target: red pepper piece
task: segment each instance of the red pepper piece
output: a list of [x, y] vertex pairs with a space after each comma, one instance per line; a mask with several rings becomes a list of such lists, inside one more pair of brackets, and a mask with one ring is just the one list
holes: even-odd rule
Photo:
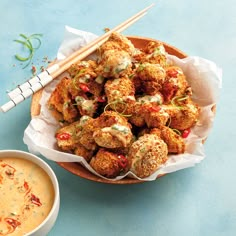
[[167, 76], [173, 78], [177, 78], [178, 74], [178, 71], [176, 70], [171, 70], [167, 72]]
[[106, 100], [105, 96], [99, 96], [97, 99], [97, 101], [102, 103], [106, 102]]
[[183, 138], [187, 138], [189, 135], [191, 131], [190, 129], [187, 129], [182, 132], [182, 136]]
[[39, 201], [41, 200], [33, 194], [31, 194], [31, 199], [30, 199], [32, 203], [38, 206], [41, 206], [43, 204]]
[[4, 219], [6, 223], [7, 223], [13, 227], [14, 229], [20, 225], [22, 224], [18, 221], [12, 218], [8, 217]]
[[126, 168], [127, 164], [128, 166], [128, 161], [126, 157], [123, 155], [118, 155], [118, 163], [119, 165], [122, 169]]
[[57, 139], [62, 140], [66, 140], [70, 139], [71, 135], [68, 133], [58, 133], [56, 136]]
[[24, 180], [24, 185], [23, 185], [26, 191], [29, 189], [29, 186], [27, 182], [25, 181]]
[[159, 112], [160, 111], [160, 107], [158, 106], [152, 106], [147, 109], [151, 112]]
[[79, 86], [81, 90], [83, 90], [85, 92], [89, 92], [90, 91], [89, 87], [85, 84], [80, 84]]
[[6, 167], [7, 167], [5, 173], [9, 178], [13, 179], [14, 177], [14, 176], [16, 169], [10, 165], [5, 163], [1, 164], [1, 166], [5, 168]]
[[29, 187], [28, 182], [24, 181], [24, 185], [23, 183], [24, 190], [23, 190], [25, 194], [25, 197], [31, 190]]

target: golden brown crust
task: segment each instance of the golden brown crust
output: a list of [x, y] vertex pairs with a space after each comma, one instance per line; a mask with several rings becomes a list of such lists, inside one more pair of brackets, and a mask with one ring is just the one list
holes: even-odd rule
[[134, 85], [132, 81], [129, 78], [125, 77], [121, 77], [123, 78], [118, 78], [110, 80], [107, 81], [104, 87], [105, 89], [105, 93], [107, 97], [107, 102], [109, 105], [108, 109], [109, 108], [120, 113], [125, 115], [129, 115], [131, 112], [131, 107], [133, 103], [134, 105], [135, 99], [135, 95], [134, 97], [135, 92]]
[[196, 123], [198, 119], [200, 111], [200, 109], [198, 105], [191, 102], [190, 102], [186, 104], [182, 104], [179, 108], [178, 106], [173, 106], [169, 109], [166, 110], [166, 111], [170, 116], [170, 122], [169, 126], [174, 129], [180, 130], [182, 131], [190, 128], [194, 126]]
[[141, 86], [143, 86], [143, 92], [148, 95], [153, 95], [157, 93], [161, 89], [163, 84], [165, 80], [166, 74], [165, 70], [158, 64], [144, 63], [142, 65], [141, 63], [137, 69], [137, 75], [141, 81]]
[[152, 134], [146, 134], [142, 136], [138, 139], [138, 140], [133, 143], [129, 151], [128, 157], [129, 169], [136, 175], [141, 178], [144, 178], [149, 176], [162, 166], [168, 159], [167, 153], [168, 154], [167, 146], [163, 140], [156, 135]]
[[[91, 165], [100, 174], [112, 178], [120, 174], [120, 170], [117, 166], [117, 155], [128, 155], [129, 163], [125, 171], [131, 170], [141, 178], [148, 177], [167, 161], [167, 153], [175, 154], [184, 153], [185, 149], [184, 139], [178, 133], [182, 133], [195, 125], [200, 113], [199, 107], [191, 101], [192, 91], [181, 68], [168, 64], [166, 51], [161, 42], [150, 42], [141, 51], [136, 49], [125, 37], [118, 34], [112, 34], [108, 41], [98, 50], [100, 58], [96, 61], [82, 61], [68, 69], [71, 78], [64, 78], [59, 84], [49, 99], [49, 103], [61, 118], [67, 121], [64, 128], [59, 132], [76, 132], [75, 137], [65, 140], [58, 140], [58, 146], [62, 150], [82, 156], [89, 162], [91, 158]], [[76, 123], [72, 123], [85, 115], [91, 118], [82, 124], [80, 130], [75, 130]], [[141, 154], [146, 148], [145, 155]], [[141, 156], [140, 161], [136, 156]], [[97, 156], [91, 157], [97, 152]]]
[[164, 97], [166, 103], [169, 103], [175, 97], [177, 97], [183, 95], [189, 95], [190, 93], [189, 89], [189, 85], [183, 72], [181, 68], [176, 66], [171, 66], [166, 68], [166, 78], [161, 90], [162, 93]]
[[185, 149], [185, 143], [182, 137], [178, 134], [172, 129], [168, 127], [164, 126], [161, 129], [161, 134], [160, 136], [164, 141], [167, 145], [168, 147], [168, 153], [172, 153], [179, 154], [184, 153]]
[[136, 49], [135, 48], [131, 42], [130, 40], [129, 40], [124, 36], [115, 32], [113, 33], [112, 33], [108, 40], [99, 48], [99, 53], [101, 54], [105, 52], [106, 51], [113, 49], [117, 49], [122, 51], [126, 51], [131, 56], [135, 53]]
[[119, 163], [120, 163], [119, 158], [119, 154], [114, 153], [105, 149], [101, 148], [97, 153], [96, 156], [91, 159], [90, 164], [93, 169], [99, 174], [109, 178], [113, 178], [119, 175], [120, 173], [123, 169]]
[[163, 45], [161, 42], [156, 42], [152, 41], [147, 44], [147, 45], [144, 49], [144, 51], [146, 55], [142, 57], [141, 61], [144, 62], [148, 62], [154, 64], [158, 64], [162, 66], [163, 68], [167, 66], [167, 54]]
[[[81, 131], [80, 126], [80, 122], [78, 121], [66, 126], [61, 128], [57, 130], [55, 137], [56, 137], [58, 146], [63, 150], [66, 151], [74, 150], [79, 142], [79, 136]], [[66, 136], [67, 134], [67, 137], [63, 137], [63, 135]]]
[[97, 118], [97, 123], [99, 127], [94, 131], [93, 136], [93, 137], [95, 141], [100, 147], [111, 148], [120, 148], [129, 146], [130, 143], [132, 139], [132, 134], [131, 127], [127, 120], [123, 117], [118, 114], [118, 113], [111, 111], [105, 111], [101, 116]]
[[131, 66], [132, 68], [131, 58], [129, 54], [125, 51], [121, 51], [117, 49], [111, 49], [104, 52], [101, 57], [101, 60], [97, 69], [96, 72], [106, 78], [112, 77], [117, 78], [124, 76], [127, 74], [131, 74], [132, 71]]
[[93, 151], [97, 149], [97, 145], [93, 137], [93, 134], [94, 132], [97, 128], [96, 120], [92, 119], [89, 119], [83, 126], [83, 127], [80, 134], [79, 141], [85, 148], [89, 150], [93, 150]]
[[62, 114], [62, 116], [65, 121], [71, 122], [75, 121], [76, 117], [78, 117], [79, 113], [78, 112], [74, 106], [72, 102], [72, 98], [67, 88], [68, 88], [71, 82], [70, 78], [64, 77], [58, 84], [55, 89], [52, 93], [48, 102], [49, 111], [50, 110], [55, 110]]

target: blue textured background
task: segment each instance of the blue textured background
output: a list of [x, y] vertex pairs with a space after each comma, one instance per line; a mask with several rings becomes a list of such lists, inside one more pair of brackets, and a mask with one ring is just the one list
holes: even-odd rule
[[[69, 173], [52, 162], [47, 161], [54, 170], [59, 180], [61, 195], [61, 207], [57, 222], [48, 236], [100, 235], [149, 236], [163, 235], [168, 236], [177, 235], [206, 236], [210, 235], [219, 236], [236, 236], [236, 176], [235, 172], [236, 166], [235, 142], [236, 138], [235, 125], [236, 110], [235, 106], [236, 102], [235, 90], [236, 82], [236, 5], [234, 0], [219, 1], [211, 0], [188, 1], [184, 0], [160, 0], [155, 2], [156, 6], [143, 18], [124, 32], [124, 34], [144, 36], [155, 38], [176, 46], [188, 54], [200, 56], [213, 61], [223, 69], [223, 86], [220, 100], [217, 106], [217, 111], [214, 126], [205, 145], [206, 159], [195, 167], [172, 173], [153, 182], [127, 186], [122, 186], [99, 184], [82, 179]], [[22, 65], [14, 59], [14, 54], [19, 51], [19, 45], [12, 40], [18, 38], [19, 33], [31, 34], [36, 33], [43, 33], [42, 45], [35, 55], [35, 63], [42, 64], [42, 57], [47, 56], [51, 59], [55, 58], [58, 47], [63, 39], [65, 25], [102, 35], [105, 27], [112, 28], [140, 10], [153, 2], [149, 0], [121, 0], [117, 1], [103, 0], [70, 0], [62, 1], [36, 0], [32, 1], [22, 0], [0, 0], [0, 105], [8, 101], [6, 91], [25, 81], [31, 75], [30, 68], [22, 69]], [[28, 151], [22, 140], [24, 130], [30, 121], [30, 98], [6, 114], [0, 114], [0, 149], [18, 149]]]

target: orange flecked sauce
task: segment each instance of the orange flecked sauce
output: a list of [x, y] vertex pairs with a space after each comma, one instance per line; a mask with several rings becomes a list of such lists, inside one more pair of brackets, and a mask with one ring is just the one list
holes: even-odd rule
[[42, 223], [49, 213], [52, 207], [54, 199], [54, 192], [53, 185], [47, 173], [39, 166], [27, 160], [19, 158], [0, 158], [0, 235], [21, 236], [31, 231], [41, 223]]

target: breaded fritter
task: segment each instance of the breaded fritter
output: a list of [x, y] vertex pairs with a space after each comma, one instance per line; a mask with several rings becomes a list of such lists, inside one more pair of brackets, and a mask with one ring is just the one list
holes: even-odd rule
[[95, 157], [92, 158], [90, 162], [91, 167], [99, 174], [106, 177], [111, 178], [113, 178], [119, 175], [122, 170], [123, 172], [126, 167], [127, 163], [127, 162], [126, 158], [123, 156], [118, 155], [120, 154], [114, 153], [103, 148], [100, 148]]
[[72, 81], [67, 89], [68, 89], [73, 98], [74, 98], [82, 93], [80, 92], [85, 92], [85, 86], [89, 89], [88, 91], [94, 94], [98, 94], [99, 96], [101, 89], [102, 91], [102, 87], [100, 84], [100, 86], [96, 83], [94, 83], [95, 79], [97, 76], [95, 69], [97, 67], [96, 62], [90, 61], [80, 61], [79, 63], [75, 64], [72, 65], [68, 70], [69, 73]]
[[72, 99], [71, 95], [68, 90], [68, 88], [70, 85], [71, 81], [69, 78], [65, 77], [58, 83], [58, 84], [55, 89], [52, 93], [48, 101], [48, 106], [52, 113], [52, 115], [55, 110], [58, 112], [62, 114], [63, 120], [70, 122], [74, 122], [79, 115], [78, 111], [74, 105]]
[[116, 32], [115, 32], [111, 34], [107, 41], [103, 44], [101, 46], [98, 51], [99, 51], [99, 54], [103, 54], [104, 52], [109, 50], [112, 49], [116, 49], [120, 50], [125, 51], [131, 56], [135, 54], [137, 50], [128, 38]]
[[168, 148], [168, 153], [172, 153], [179, 154], [184, 153], [185, 149], [185, 143], [182, 137], [178, 134], [172, 129], [166, 126], [162, 126], [164, 127], [161, 127], [161, 136], [160, 136], [164, 141], [167, 144]]
[[190, 101], [189, 100], [187, 104], [184, 103], [178, 106], [170, 105], [163, 105], [162, 108], [163, 109], [169, 114], [170, 118], [169, 127], [175, 129], [182, 131], [190, 128], [195, 125], [199, 117], [200, 111], [200, 109], [198, 105]]
[[79, 140], [80, 144], [84, 146], [86, 149], [91, 150], [93, 151], [97, 149], [97, 145], [93, 137], [93, 134], [97, 127], [96, 119], [91, 118], [87, 120], [83, 126]]
[[169, 103], [175, 97], [183, 95], [190, 95], [191, 97], [191, 91], [189, 85], [183, 72], [181, 68], [176, 66], [171, 66], [166, 68], [166, 78], [161, 91], [164, 97], [166, 103]]
[[78, 122], [74, 122], [69, 125], [68, 125], [57, 130], [56, 134], [55, 136], [57, 140], [57, 144], [62, 150], [67, 151], [72, 151], [77, 147], [75, 146], [79, 143], [79, 139], [81, 131], [81, 126], [80, 121], [76, 121]]
[[128, 168], [137, 176], [141, 178], [143, 178], [147, 177], [151, 175], [157, 170], [168, 160], [168, 155], [167, 157], [168, 151], [167, 146], [165, 142], [155, 134], [146, 134], [142, 136], [139, 139], [133, 143], [129, 151], [128, 158]]
[[122, 114], [129, 115], [131, 111], [130, 105], [131, 107], [134, 102], [135, 102], [135, 95], [134, 97], [135, 92], [134, 85], [132, 81], [129, 78], [125, 77], [121, 77], [123, 78], [118, 78], [110, 80], [107, 81], [105, 85], [105, 93], [107, 97], [107, 103], [109, 104], [109, 108]]
[[131, 117], [129, 117], [129, 121], [133, 124], [139, 127], [141, 127], [145, 125], [147, 125], [147, 127], [152, 128], [157, 127], [157, 128], [166, 124], [169, 118], [169, 114], [164, 110], [162, 109], [160, 105], [156, 104], [151, 102], [152, 103], [135, 103], [135, 105], [133, 109], [133, 112]]
[[[159, 106], [159, 111], [154, 111], [156, 110], [149, 112], [145, 112], [144, 118], [146, 125], [150, 128], [158, 128], [163, 126], [167, 124], [167, 122], [169, 119], [169, 114]], [[152, 106], [151, 109], [153, 108]]]
[[165, 70], [159, 65], [158, 64], [144, 63], [142, 65], [141, 63], [137, 69], [137, 75], [141, 81], [141, 85], [143, 86], [143, 92], [148, 95], [152, 95], [155, 94], [160, 91], [165, 80], [166, 74]]
[[118, 148], [127, 147], [130, 143], [132, 139], [132, 134], [131, 127], [127, 120], [122, 116], [115, 112], [109, 111], [105, 111], [101, 116], [96, 119], [96, 120], [98, 127], [94, 133], [93, 132], [93, 137], [95, 141], [99, 146], [107, 148]]
[[106, 78], [112, 77], [117, 78], [124, 76], [131, 73], [132, 70], [131, 67], [132, 66], [131, 57], [126, 51], [122, 51], [117, 49], [112, 49], [105, 51], [101, 56], [101, 60], [97, 69], [96, 72]]
[[142, 59], [143, 62], [148, 62], [154, 64], [158, 64], [162, 67], [166, 67], [168, 65], [167, 60], [167, 54], [164, 47], [163, 43], [159, 42], [150, 41], [144, 49], [144, 51], [146, 54]]

